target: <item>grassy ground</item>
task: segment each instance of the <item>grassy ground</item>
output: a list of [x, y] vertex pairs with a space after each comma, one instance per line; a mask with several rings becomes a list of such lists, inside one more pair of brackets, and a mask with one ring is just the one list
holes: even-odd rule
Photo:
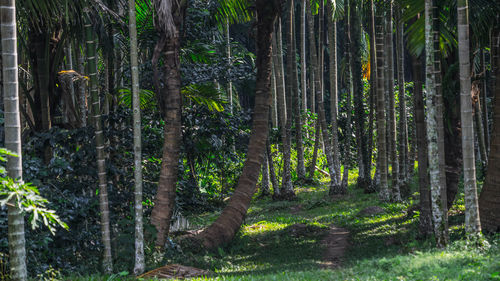
[[[232, 243], [213, 253], [203, 255], [181, 254], [172, 254], [169, 262], [189, 265], [212, 270], [217, 276], [195, 280], [500, 280], [500, 237], [487, 237], [491, 246], [479, 248], [462, 239], [464, 235], [463, 220], [463, 195], [459, 195], [457, 202], [451, 211], [450, 228], [451, 245], [445, 250], [434, 249], [432, 239], [422, 240], [417, 236], [418, 212], [409, 211], [416, 203], [417, 194], [410, 196], [405, 202], [397, 204], [380, 203], [376, 194], [365, 194], [351, 186], [349, 195], [335, 199], [327, 199], [327, 188], [325, 184], [317, 186], [298, 187], [298, 200], [293, 202], [276, 202], [269, 199], [255, 200], [250, 208], [243, 227]], [[351, 232], [350, 245], [340, 269], [334, 270], [321, 270], [323, 248], [320, 242], [325, 235], [330, 224], [347, 228]], [[191, 222], [198, 227], [203, 227], [215, 219], [218, 214], [211, 213], [191, 218]], [[357, 213], [367, 206], [381, 206], [386, 213], [373, 216], [363, 216]], [[102, 277], [70, 278], [74, 280], [129, 280], [129, 277], [116, 275], [111, 277]], [[306, 228], [295, 228], [295, 224], [306, 224]]]

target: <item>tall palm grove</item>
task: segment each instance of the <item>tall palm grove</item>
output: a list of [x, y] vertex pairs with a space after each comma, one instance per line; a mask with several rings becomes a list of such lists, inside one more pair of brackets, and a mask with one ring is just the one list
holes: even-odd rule
[[[55, 0], [0, 0], [1, 59], [0, 92], [0, 280], [102, 280], [81, 278], [97, 273], [119, 280], [147, 273], [162, 279], [159, 269], [175, 261], [215, 272], [224, 272], [222, 264], [188, 263], [185, 257], [235, 256], [260, 207], [271, 206], [258, 221], [286, 206], [293, 206], [287, 212], [292, 218], [301, 212], [346, 200], [354, 206], [369, 198], [379, 206], [406, 206], [405, 216], [412, 216], [416, 239], [445, 252], [456, 239], [464, 239], [479, 248], [494, 242], [500, 229], [500, 1], [475, 0]], [[310, 193], [325, 190], [317, 204], [302, 200]], [[354, 246], [362, 231], [348, 228]], [[257, 245], [278, 245], [280, 237]], [[344, 224], [336, 217], [325, 228]]]

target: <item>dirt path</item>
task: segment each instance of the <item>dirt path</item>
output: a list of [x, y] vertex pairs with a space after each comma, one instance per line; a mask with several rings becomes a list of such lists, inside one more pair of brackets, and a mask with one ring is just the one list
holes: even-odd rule
[[321, 242], [326, 248], [323, 254], [323, 261], [321, 267], [325, 269], [334, 269], [340, 267], [344, 254], [348, 245], [349, 232], [347, 229], [330, 226], [330, 228], [327, 235]]

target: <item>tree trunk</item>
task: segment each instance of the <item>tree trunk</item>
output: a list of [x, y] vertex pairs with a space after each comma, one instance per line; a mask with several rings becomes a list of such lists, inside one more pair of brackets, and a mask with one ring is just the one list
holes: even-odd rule
[[[369, 190], [372, 192], [376, 192], [376, 188], [378, 183], [371, 182], [371, 176], [373, 153], [374, 130], [376, 98], [377, 79], [376, 48], [375, 35], [376, 37], [375, 28], [375, 23], [374, 4], [372, 0], [370, 2], [370, 15], [368, 27], [368, 31], [370, 44], [370, 74], [369, 111], [368, 137], [367, 150], [368, 155], [367, 156], [369, 160], [368, 164], [367, 171], [369, 171], [368, 177], [370, 177], [370, 185]], [[377, 180], [376, 176], [374, 179]]]
[[469, 35], [468, 0], [457, 0], [457, 7], [458, 44], [459, 54], [460, 82], [460, 98], [462, 138], [462, 148], [464, 176], [465, 214], [465, 228], [467, 234], [478, 234], [481, 230], [479, 215], [475, 167], [474, 146], [475, 143], [473, 123], [473, 111], [470, 94], [471, 90]]
[[[87, 125], [87, 106], [86, 85], [85, 86], [86, 82], [85, 80], [80, 80], [78, 88], [78, 97], [79, 103], [80, 117], [81, 127], [86, 127]], [[80, 49], [76, 50], [75, 48], [75, 52], [77, 55], [78, 61], [78, 65], [79, 73], [83, 74], [84, 72], [85, 74], [85, 69], [84, 65], [85, 65], [84, 57], [81, 53]]]
[[408, 183], [408, 136], [407, 116], [405, 87], [404, 66], [404, 56], [405, 52], [404, 41], [404, 23], [402, 17], [402, 7], [398, 5], [396, 28], [396, 44], [398, 79], [398, 89], [399, 111], [399, 154], [400, 152], [399, 161], [399, 182], [405, 187]]
[[[15, 5], [15, 0], [0, 0], [0, 25], [2, 58], [1, 62], [2, 66], [2, 75], [4, 111], [5, 148], [19, 156], [17, 157], [8, 156], [7, 169], [8, 176], [17, 181], [22, 183], [22, 160], [21, 137], [21, 128], [19, 104], [19, 92], [17, 56], [16, 12]], [[8, 209], [8, 233], [10, 276], [12, 280], [18, 280], [22, 281], [27, 280], [27, 275], [25, 241], [24, 216], [14, 200], [11, 200]]]
[[233, 85], [231, 79], [231, 68], [232, 64], [231, 59], [231, 46], [230, 37], [229, 20], [226, 20], [226, 51], [228, 66], [228, 78], [227, 93], [229, 102], [230, 110], [231, 115], [233, 112]]
[[[278, 199], [291, 199], [295, 198], [295, 194], [293, 190], [293, 185], [291, 181], [291, 156], [290, 135], [288, 129], [288, 121], [291, 120], [291, 113], [288, 107], [287, 91], [291, 91], [291, 84], [289, 80], [285, 85], [285, 77], [283, 61], [282, 42], [281, 23], [281, 19], [278, 19], [276, 33], [272, 43], [273, 45], [273, 57], [275, 73], [276, 73], [278, 94], [277, 101], [278, 106], [280, 130], [283, 150], [283, 171], [280, 191], [279, 192], [280, 197], [274, 197]], [[286, 78], [290, 78], [289, 74]]]
[[105, 144], [102, 125], [99, 93], [96, 51], [96, 44], [94, 36], [94, 32], [90, 23], [90, 15], [87, 15], [85, 26], [85, 30], [87, 47], [87, 72], [90, 79], [90, 94], [92, 101], [92, 110], [95, 134], [95, 139], [97, 154], [97, 166], [99, 182], [99, 204], [101, 215], [101, 229], [102, 241], [104, 249], [103, 256], [103, 269], [105, 273], [111, 273], [113, 269], [111, 250], [110, 225], [107, 188], [107, 182]]
[[141, 131], [141, 115], [139, 89], [140, 91], [139, 79], [138, 58], [137, 33], [135, 7], [135, 0], [128, 0], [129, 10], [129, 23], [130, 45], [130, 56], [132, 83], [133, 107], [133, 128], [134, 150], [134, 184], [135, 182], [134, 195], [135, 225], [135, 257], [134, 274], [138, 275], [144, 272], [145, 268], [144, 247], [143, 218], [143, 211], [142, 202], [143, 198], [142, 187], [142, 154]]
[[301, 108], [303, 112], [306, 112], [308, 107], [307, 102], [307, 81], [306, 58], [306, 0], [302, 0], [301, 8], [300, 29], [300, 44], [301, 74], [301, 98], [302, 104]]
[[265, 152], [264, 159], [262, 167], [262, 173], [261, 188], [261, 192], [260, 196], [263, 197], [268, 196], [270, 193], [270, 184], [269, 163], [267, 155], [267, 152]]
[[390, 162], [392, 169], [392, 174], [391, 197], [392, 201], [397, 202], [401, 201], [401, 197], [399, 185], [399, 167], [396, 142], [396, 120], [395, 107], [394, 84], [394, 78], [393, 31], [393, 24], [392, 20], [393, 14], [393, 0], [388, 2], [388, 8], [386, 18], [386, 44], [387, 54], [386, 58], [388, 66], [387, 69], [387, 73], [388, 77], [386, 77], [389, 109], [388, 116], [388, 151]]
[[330, 62], [329, 66], [330, 82], [330, 107], [332, 134], [332, 142], [331, 144], [333, 152], [333, 157], [334, 167], [336, 174], [337, 178], [337, 182], [340, 182], [340, 153], [338, 135], [338, 92], [337, 55], [337, 26], [335, 18], [334, 20], [335, 10], [335, 3], [329, 2], [329, 16], [332, 21], [328, 25], [328, 30], [330, 39], [329, 42], [329, 48]]
[[[296, 56], [297, 52], [296, 47], [297, 39], [296, 41], [297, 34], [295, 26], [295, 21], [293, 16], [292, 23], [292, 42], [291, 46], [292, 66], [291, 64], [292, 71], [291, 73], [293, 81], [292, 80], [293, 94], [293, 110], [295, 125], [296, 141], [297, 163], [296, 171], [298, 180], [303, 181], [306, 179], [305, 163], [304, 156], [304, 150], [302, 134], [302, 129], [301, 102], [299, 92], [299, 86]], [[294, 0], [291, 0], [292, 10], [292, 14], [295, 10]]]
[[446, 181], [444, 167], [444, 143], [443, 120], [441, 89], [439, 47], [438, 10], [436, 6], [435, 0], [425, 0], [425, 30], [426, 64], [427, 121], [428, 152], [431, 194], [431, 202], [434, 230], [437, 246], [441, 248], [446, 246], [448, 241], [447, 205], [446, 196]]
[[349, 26], [351, 34], [351, 39], [352, 47], [348, 49], [351, 53], [350, 56], [350, 60], [352, 63], [352, 73], [355, 107], [355, 119], [358, 160], [359, 175], [357, 181], [357, 186], [364, 189], [368, 193], [372, 193], [370, 182], [370, 171], [368, 170], [369, 164], [365, 131], [365, 123], [364, 94], [364, 90], [362, 78], [361, 47], [361, 25], [360, 18], [357, 11], [361, 11], [361, 7], [357, 7], [360, 1], [350, 0], [349, 15]]
[[175, 207], [176, 185], [178, 178], [178, 168], [182, 130], [181, 115], [182, 107], [181, 86], [180, 63], [180, 29], [183, 23], [184, 17], [184, 11], [186, 7], [186, 1], [172, 3], [172, 13], [175, 29], [171, 34], [161, 34], [166, 43], [162, 46], [160, 51], [164, 53], [164, 63], [165, 69], [164, 74], [165, 88], [158, 89], [160, 98], [161, 97], [165, 123], [164, 132], [164, 139], [161, 171], [156, 200], [151, 216], [151, 222], [155, 227], [157, 231], [156, 246], [162, 248], [165, 246], [166, 239], [169, 233], [171, 218]]
[[484, 185], [479, 199], [480, 215], [482, 228], [486, 231], [491, 232], [500, 232], [500, 175], [498, 172], [500, 165], [500, 77], [498, 72], [500, 68], [500, 29], [494, 29], [492, 37], [492, 78], [495, 78], [494, 83], [494, 106], [493, 110], [494, 114], [493, 124], [491, 132], [491, 137], [489, 158], [487, 172]]
[[260, 170], [263, 161], [268, 133], [268, 125], [270, 98], [271, 56], [272, 52], [271, 43], [274, 23], [281, 8], [282, 1], [256, 0], [256, 7], [258, 16], [257, 27], [257, 71], [255, 101], [255, 105], [253, 117], [252, 133], [250, 138], [246, 161], [237, 186], [228, 204], [224, 209], [222, 213], [216, 221], [201, 233], [197, 237], [205, 248], [215, 248], [230, 241], [240, 227], [254, 193]]
[[381, 200], [388, 202], [390, 197], [387, 180], [387, 154], [386, 131], [385, 100], [385, 79], [384, 75], [385, 73], [384, 69], [385, 53], [385, 42], [383, 18], [383, 11], [377, 11], [377, 18], [378, 20], [376, 36], [376, 48], [377, 86], [376, 90], [377, 92], [377, 156], [377, 166], [378, 176], [380, 179], [380, 184], [379, 191]]
[[[479, 148], [479, 158], [481, 161], [483, 169], [487, 164], [487, 156], [485, 140], [483, 124], [482, 118], [481, 95], [480, 82], [477, 80], [471, 84], [470, 94], [472, 103], [473, 113], [473, 120], [475, 124], [473, 128], [477, 137], [477, 140]], [[474, 150], [474, 144], [472, 148]]]
[[279, 191], [279, 186], [278, 181], [276, 177], [276, 173], [274, 168], [274, 164], [272, 156], [270, 142], [269, 143], [269, 138], [267, 138], [266, 143], [266, 155], [269, 168], [269, 172], [271, 181], [273, 188], [273, 197], [278, 197], [280, 196]]
[[420, 234], [426, 237], [432, 235], [432, 226], [431, 209], [429, 183], [428, 162], [427, 136], [426, 129], [424, 106], [422, 68], [421, 59], [414, 56], [412, 56], [412, 60], [414, 80], [414, 98], [416, 133], [418, 153], [418, 172], [420, 204], [419, 229]]

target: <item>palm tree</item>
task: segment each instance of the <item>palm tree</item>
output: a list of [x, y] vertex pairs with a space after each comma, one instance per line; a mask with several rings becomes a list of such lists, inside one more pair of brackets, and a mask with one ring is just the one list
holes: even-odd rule
[[300, 50], [301, 72], [301, 99], [302, 103], [301, 108], [304, 112], [307, 111], [308, 106], [307, 103], [307, 86], [306, 53], [306, 0], [302, 0], [301, 4], [300, 29]]
[[130, 58], [132, 82], [133, 108], [134, 162], [134, 176], [135, 188], [134, 192], [135, 228], [135, 257], [134, 274], [138, 275], [144, 272], [145, 268], [144, 249], [143, 218], [142, 197], [142, 155], [141, 132], [141, 113], [140, 109], [139, 82], [138, 55], [136, 18], [135, 7], [135, 0], [128, 0], [129, 20], [130, 48]]
[[465, 205], [466, 209], [465, 216], [465, 226], [467, 234], [478, 234], [481, 230], [479, 216], [475, 167], [474, 144], [473, 111], [471, 101], [470, 55], [469, 46], [469, 31], [468, 4], [468, 0], [457, 0], [457, 12], [458, 40], [460, 71], [460, 85], [461, 91], [460, 95], [461, 105], [462, 149], [464, 173], [464, 183]]
[[154, 67], [155, 71], [155, 83], [158, 96], [160, 101], [160, 106], [165, 123], [164, 132], [164, 141], [160, 177], [155, 205], [152, 211], [151, 222], [155, 227], [157, 231], [157, 235], [155, 243], [157, 247], [164, 247], [170, 228], [170, 222], [175, 205], [176, 185], [178, 178], [178, 166], [180, 150], [181, 134], [181, 110], [182, 106], [181, 89], [180, 64], [180, 29], [184, 20], [184, 10], [186, 9], [187, 1], [159, 0], [154, 1], [158, 17], [155, 23], [160, 34], [160, 38], [155, 48], [155, 52], [153, 55], [153, 65], [156, 65], [160, 56], [163, 52], [165, 69], [164, 74], [165, 87], [161, 88], [160, 85], [156, 67]]
[[416, 133], [418, 152], [418, 167], [419, 189], [419, 205], [420, 209], [419, 224], [419, 232], [424, 236], [429, 236], [432, 232], [431, 204], [430, 199], [428, 163], [427, 139], [424, 106], [423, 89], [423, 77], [421, 59], [416, 57], [415, 55], [412, 55], [412, 60], [414, 80], [414, 90], [413, 94], [414, 98]]
[[404, 67], [405, 44], [404, 43], [404, 23], [402, 19], [402, 10], [401, 6], [398, 6], [396, 26], [396, 43], [397, 65], [398, 94], [399, 106], [399, 130], [398, 139], [400, 156], [399, 157], [399, 180], [402, 185], [406, 184], [408, 177], [408, 135], [407, 120], [406, 99], [405, 90]]
[[[500, 183], [498, 169], [500, 165], [500, 114], [496, 114], [495, 113], [491, 132], [490, 150], [488, 162], [488, 167], [484, 185], [479, 199], [479, 203], [481, 223], [482, 228], [486, 231], [493, 232], [497, 232], [500, 228], [500, 210], [497, 198], [500, 196]], [[495, 76], [494, 93], [494, 112], [500, 112], [500, 77], [499, 73], [500, 67], [500, 30], [497, 22], [497, 27], [492, 30], [492, 48], [491, 50], [492, 72]]]
[[86, 48], [87, 56], [87, 72], [90, 79], [90, 92], [95, 135], [95, 139], [97, 154], [97, 164], [99, 184], [99, 204], [101, 215], [101, 232], [104, 249], [103, 258], [103, 269], [105, 273], [110, 273], [113, 271], [113, 267], [111, 249], [110, 226], [107, 186], [106, 159], [102, 120], [101, 119], [101, 110], [98, 84], [97, 59], [96, 44], [94, 34], [90, 20], [90, 15], [87, 13], [87, 20], [85, 24], [85, 35], [87, 44]]
[[447, 206], [446, 193], [446, 181], [444, 169], [444, 140], [443, 119], [441, 89], [439, 51], [438, 11], [435, 0], [425, 0], [425, 26], [426, 70], [427, 116], [427, 129], [429, 165], [431, 192], [431, 202], [434, 230], [437, 246], [442, 247], [446, 246], [448, 239]]
[[337, 54], [337, 26], [335, 16], [336, 5], [336, 1], [328, 2], [329, 8], [329, 16], [331, 21], [328, 25], [328, 31], [330, 40], [329, 43], [329, 48], [330, 62], [329, 66], [330, 82], [330, 108], [332, 132], [332, 144], [334, 168], [337, 176], [337, 181], [340, 182], [340, 153], [338, 135], [338, 125], [337, 121], [338, 115], [338, 93]]
[[[2, 75], [4, 111], [5, 143], [6, 148], [19, 156], [17, 157], [8, 157], [7, 168], [8, 176], [18, 181], [22, 182], [22, 161], [21, 138], [21, 130], [19, 104], [18, 77], [17, 54], [16, 13], [15, 4], [15, 0], [0, 0], [0, 23], [2, 59]], [[24, 218], [21, 211], [13, 201], [8, 207], [8, 235], [10, 262], [11, 278], [14, 280], [27, 280], [26, 256], [25, 243]]]
[[349, 11], [349, 25], [351, 36], [352, 47], [348, 50], [351, 52], [350, 56], [352, 64], [352, 73], [355, 107], [355, 123], [358, 157], [359, 176], [357, 180], [358, 187], [365, 189], [365, 192], [371, 192], [370, 185], [370, 181], [371, 177], [369, 167], [370, 167], [369, 162], [370, 162], [369, 155], [367, 151], [367, 144], [365, 136], [365, 114], [363, 98], [363, 91], [364, 89], [362, 80], [361, 45], [361, 27], [360, 16], [361, 8], [358, 7], [359, 2], [354, 0], [350, 0]]
[[305, 180], [306, 176], [304, 156], [304, 151], [302, 135], [302, 125], [301, 106], [301, 102], [299, 92], [299, 82], [297, 70], [296, 54], [297, 54], [296, 46], [297, 40], [296, 41], [297, 34], [294, 22], [295, 5], [293, 0], [291, 0], [291, 4], [292, 24], [292, 35], [291, 37], [292, 41], [291, 48], [289, 52], [291, 57], [292, 63], [291, 68], [292, 72], [290, 74], [292, 77], [293, 99], [293, 105], [292, 103], [294, 117], [295, 127], [296, 144], [297, 160], [297, 165], [296, 169], [297, 175], [298, 180]]
[[253, 196], [263, 160], [268, 133], [269, 109], [270, 103], [271, 61], [272, 50], [271, 45], [274, 26], [277, 17], [281, 9], [283, 0], [256, 0], [255, 5], [258, 16], [257, 23], [257, 62], [256, 60], [257, 70], [256, 87], [252, 131], [250, 138], [246, 160], [236, 188], [228, 204], [224, 209], [216, 221], [196, 237], [205, 248], [215, 248], [231, 240], [239, 229], [242, 223]]
[[389, 107], [388, 114], [388, 150], [389, 158], [392, 169], [392, 181], [391, 192], [392, 200], [397, 202], [401, 200], [399, 185], [399, 168], [397, 156], [396, 141], [396, 121], [395, 108], [394, 85], [394, 72], [393, 49], [393, 0], [389, 0], [388, 3], [386, 19], [386, 48], [387, 52], [386, 59], [387, 66], [386, 89]]
[[377, 81], [376, 85], [377, 97], [377, 112], [376, 116], [377, 122], [377, 166], [378, 176], [380, 179], [380, 198], [384, 201], [389, 201], [390, 197], [387, 180], [387, 152], [386, 133], [385, 98], [385, 79], [384, 74], [385, 48], [383, 17], [383, 13], [380, 8], [377, 11], [378, 24], [376, 26], [376, 53]]

